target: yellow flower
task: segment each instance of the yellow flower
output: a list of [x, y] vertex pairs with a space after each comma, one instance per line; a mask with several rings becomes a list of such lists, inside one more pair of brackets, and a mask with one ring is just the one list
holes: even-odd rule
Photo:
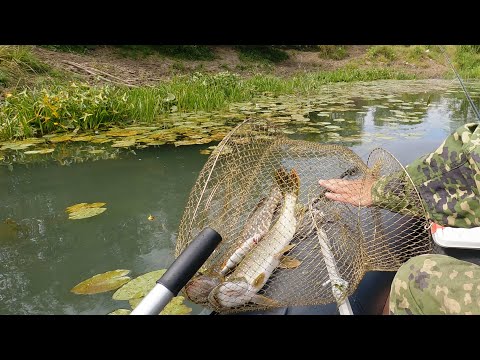
[[6, 93], [6, 98], [8, 98], [12, 96], [14, 96], [10, 93]]

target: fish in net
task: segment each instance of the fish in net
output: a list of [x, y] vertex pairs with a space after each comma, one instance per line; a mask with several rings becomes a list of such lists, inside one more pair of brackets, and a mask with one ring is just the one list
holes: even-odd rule
[[[191, 191], [179, 228], [176, 246], [176, 257], [183, 251], [201, 230], [208, 226], [222, 235], [222, 241], [198, 272], [186, 285], [183, 292], [190, 300], [220, 313], [256, 310], [276, 307], [317, 305], [335, 302], [339, 304], [352, 294], [368, 270], [394, 271], [411, 257], [431, 252], [432, 248], [426, 213], [419, 195], [404, 168], [390, 153], [379, 148], [372, 151], [366, 163], [349, 148], [339, 145], [330, 145], [290, 139], [280, 130], [264, 121], [250, 119], [237, 126], [223, 139], [209, 157]], [[325, 197], [326, 189], [317, 184], [320, 178], [354, 180], [358, 187], [357, 191], [365, 191], [367, 182], [377, 182], [374, 206], [364, 207], [331, 200]]]

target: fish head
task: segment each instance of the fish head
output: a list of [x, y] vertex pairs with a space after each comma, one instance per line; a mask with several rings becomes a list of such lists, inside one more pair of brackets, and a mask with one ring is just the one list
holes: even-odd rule
[[214, 288], [220, 284], [221, 280], [219, 277], [210, 276], [204, 275], [200, 275], [195, 277], [186, 284], [185, 289], [185, 295], [193, 302], [199, 304], [203, 304], [208, 303], [208, 297], [210, 293]]
[[242, 278], [224, 282], [213, 289], [208, 296], [208, 300], [210, 304], [216, 308], [230, 308], [242, 305], [250, 301], [254, 291], [251, 295], [251, 287], [246, 280]]

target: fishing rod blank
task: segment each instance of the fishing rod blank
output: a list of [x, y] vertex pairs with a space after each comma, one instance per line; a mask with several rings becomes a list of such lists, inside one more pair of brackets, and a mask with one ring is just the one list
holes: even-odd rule
[[141, 302], [131, 313], [131, 315], [158, 315], [160, 312], [168, 303], [186, 284], [195, 274], [208, 258], [222, 240], [221, 235], [211, 228], [207, 227], [202, 231], [196, 237], [177, 258], [159, 280], [155, 286]]
[[475, 105], [462, 80], [449, 58], [448, 55], [443, 47], [439, 45], [439, 47], [447, 61], [451, 67], [456, 76], [459, 81], [462, 88], [473, 110], [479, 121], [480, 121], [480, 113], [478, 109]]

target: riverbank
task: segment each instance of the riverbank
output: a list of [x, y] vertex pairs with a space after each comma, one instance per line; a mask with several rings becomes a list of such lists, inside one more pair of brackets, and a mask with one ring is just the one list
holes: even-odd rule
[[[0, 46], [0, 140], [19, 139], [73, 131], [77, 133], [105, 128], [109, 125], [150, 124], [157, 122], [160, 117], [173, 113], [221, 110], [236, 102], [248, 101], [261, 94], [276, 96], [290, 94], [307, 95], [315, 93], [322, 86], [329, 83], [397, 79], [397, 80], [453, 77], [438, 47], [430, 46], [302, 46], [281, 47], [261, 46], [248, 47], [206, 46], [120, 46]], [[462, 75], [469, 78], [480, 77], [480, 56], [477, 48], [465, 46], [448, 46], [447, 50]]]

